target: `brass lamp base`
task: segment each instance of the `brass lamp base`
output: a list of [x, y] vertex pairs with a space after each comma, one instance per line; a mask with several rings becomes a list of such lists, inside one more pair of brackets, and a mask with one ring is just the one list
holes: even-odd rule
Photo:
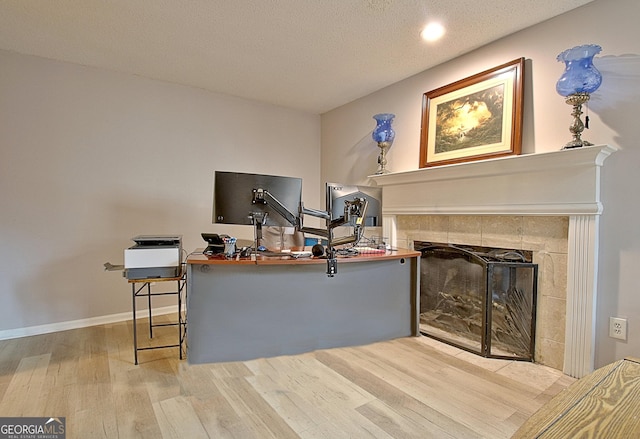
[[590, 146], [594, 144], [581, 139], [581, 135], [584, 130], [585, 126], [580, 118], [582, 114], [582, 105], [589, 101], [590, 98], [589, 93], [576, 93], [566, 97], [566, 103], [573, 106], [573, 110], [571, 114], [574, 118], [574, 119], [568, 130], [573, 134], [573, 140], [567, 143], [562, 149], [567, 149], [585, 146]]
[[378, 157], [378, 169], [375, 174], [376, 175], [387, 174], [391, 172], [386, 168], [387, 161], [386, 156], [386, 152], [391, 145], [392, 142], [384, 141], [382, 142], [378, 142], [378, 146], [380, 149], [380, 153]]

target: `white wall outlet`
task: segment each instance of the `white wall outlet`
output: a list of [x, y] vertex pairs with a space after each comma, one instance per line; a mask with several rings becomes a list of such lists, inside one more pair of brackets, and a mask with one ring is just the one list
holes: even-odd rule
[[609, 334], [610, 337], [622, 340], [627, 340], [627, 319], [623, 318], [614, 317], [610, 317]]

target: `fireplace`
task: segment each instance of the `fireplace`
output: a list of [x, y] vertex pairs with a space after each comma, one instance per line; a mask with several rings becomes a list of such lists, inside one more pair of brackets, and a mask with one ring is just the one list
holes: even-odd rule
[[[600, 197], [600, 170], [606, 159], [617, 148], [606, 145], [514, 156], [370, 176], [383, 190], [383, 236], [388, 237], [393, 246], [410, 247], [415, 240], [443, 242], [461, 242], [474, 245], [520, 248], [535, 248], [534, 260], [545, 265], [540, 278], [548, 293], [538, 294], [536, 361], [564, 371], [568, 375], [579, 378], [593, 371], [595, 352], [595, 305], [597, 298], [599, 219], [604, 207]], [[562, 225], [564, 234], [547, 239], [547, 229], [538, 225], [547, 221]], [[446, 223], [446, 227], [436, 227], [429, 232], [424, 228], [425, 222]], [[516, 241], [503, 235], [504, 226], [513, 228], [511, 235]], [[458, 226], [466, 222], [472, 227], [463, 230]]]
[[486, 357], [534, 361], [535, 326], [538, 266], [532, 262], [532, 252], [515, 249], [509, 249], [415, 241], [413, 247], [421, 253], [420, 296], [420, 330], [422, 334]]

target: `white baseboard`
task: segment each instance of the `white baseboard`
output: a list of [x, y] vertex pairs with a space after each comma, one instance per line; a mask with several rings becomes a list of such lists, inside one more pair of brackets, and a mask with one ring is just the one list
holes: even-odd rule
[[[121, 322], [132, 319], [132, 312], [125, 312], [116, 314], [63, 322], [13, 329], [0, 331], [0, 340], [4, 340], [44, 334], [99, 325]], [[173, 313], [177, 313], [177, 305], [155, 308], [151, 311], [153, 316]], [[137, 310], [137, 318], [143, 318], [148, 317], [148, 309]]]

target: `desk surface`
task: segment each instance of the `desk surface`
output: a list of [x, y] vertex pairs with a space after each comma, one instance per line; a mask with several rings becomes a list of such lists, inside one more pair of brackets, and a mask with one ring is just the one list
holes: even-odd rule
[[[257, 256], [254, 261], [251, 257], [242, 258], [238, 257], [227, 258], [223, 255], [218, 255], [208, 256], [201, 253], [203, 249], [199, 249], [187, 257], [187, 264], [227, 264], [240, 265], [244, 264], [267, 265], [277, 265], [288, 264], [292, 265], [305, 264], [326, 264], [327, 259], [322, 257], [293, 258], [288, 256], [263, 256], [258, 252]], [[398, 249], [391, 251], [386, 251], [383, 253], [366, 253], [355, 256], [337, 256], [338, 263], [362, 262], [366, 261], [383, 260], [418, 257], [421, 252], [404, 249]]]

